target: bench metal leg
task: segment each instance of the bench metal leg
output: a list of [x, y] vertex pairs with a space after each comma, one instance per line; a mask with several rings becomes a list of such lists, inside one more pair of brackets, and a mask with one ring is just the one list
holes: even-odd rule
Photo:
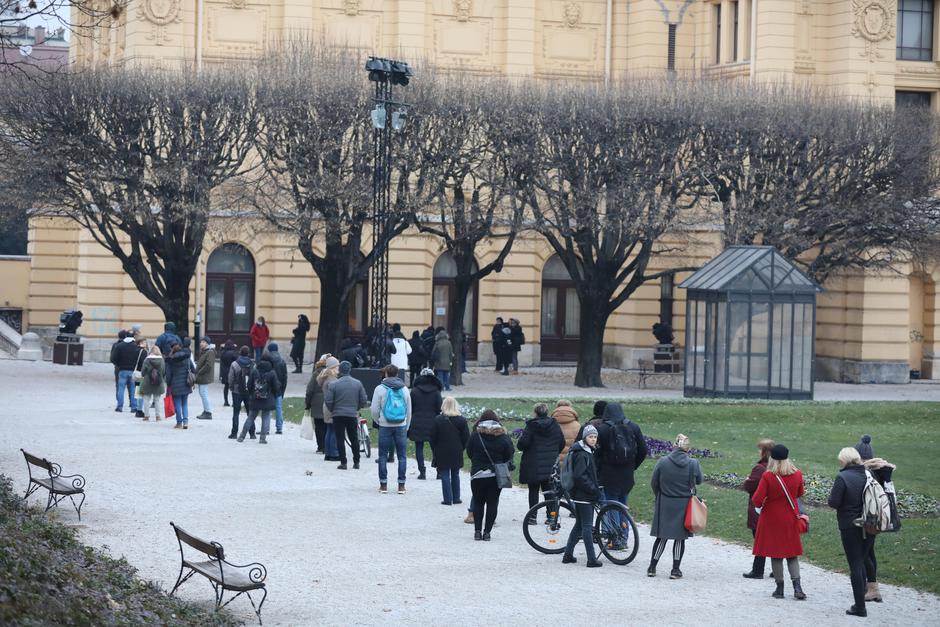
[[77, 506], [72, 495], [69, 495], [70, 500], [75, 508], [78, 515], [78, 520], [81, 521], [81, 508], [84, 502], [85, 498], [85, 494], [81, 492], [81, 499]]
[[181, 564], [180, 572], [176, 583], [173, 588], [169, 594], [172, 596], [180, 586], [184, 583], [191, 577], [195, 574], [195, 570], [191, 570], [184, 578], [183, 574], [184, 568]]
[[28, 499], [30, 496], [38, 490], [40, 486], [35, 483], [30, 483], [24, 496], [24, 500]]
[[266, 599], [267, 592], [266, 588], [262, 588], [263, 595], [261, 600], [257, 607], [255, 607], [254, 601], [249, 592], [246, 593], [259, 621], [259, 626], [263, 624], [261, 617], [261, 609]]

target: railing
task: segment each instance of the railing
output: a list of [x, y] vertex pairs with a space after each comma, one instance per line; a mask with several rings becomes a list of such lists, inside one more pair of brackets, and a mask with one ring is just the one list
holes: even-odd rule
[[22, 342], [22, 336], [18, 331], [0, 317], [0, 350], [6, 352], [15, 357], [19, 349]]

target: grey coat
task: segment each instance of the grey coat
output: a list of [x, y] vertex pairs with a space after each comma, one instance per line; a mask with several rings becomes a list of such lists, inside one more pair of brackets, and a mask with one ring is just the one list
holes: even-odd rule
[[685, 515], [689, 499], [693, 493], [692, 480], [696, 485], [702, 482], [703, 476], [698, 460], [690, 458], [688, 454], [680, 449], [674, 449], [669, 455], [659, 460], [653, 472], [651, 486], [656, 499], [653, 521], [651, 528], [651, 536], [667, 539], [685, 539], [692, 536], [685, 528]]
[[324, 404], [334, 417], [358, 417], [360, 409], [370, 405], [364, 388], [361, 382], [349, 375], [344, 375], [328, 384], [324, 392]]

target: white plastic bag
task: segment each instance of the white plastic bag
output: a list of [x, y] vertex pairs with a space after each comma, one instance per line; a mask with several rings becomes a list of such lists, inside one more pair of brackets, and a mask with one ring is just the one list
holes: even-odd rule
[[307, 440], [314, 440], [314, 428], [312, 418], [309, 410], [305, 410], [301, 424], [300, 437]]

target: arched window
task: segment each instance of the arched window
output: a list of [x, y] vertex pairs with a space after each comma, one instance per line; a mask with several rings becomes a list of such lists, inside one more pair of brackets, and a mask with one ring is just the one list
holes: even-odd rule
[[[433, 282], [431, 324], [435, 327], [442, 326], [449, 329], [455, 312], [456, 286], [457, 266], [451, 252], [444, 252], [437, 260], [432, 270]], [[477, 318], [478, 282], [475, 282], [468, 296], [464, 316], [464, 332], [466, 336], [467, 359], [477, 359]], [[479, 267], [474, 261], [473, 268], [474, 273]]]
[[574, 283], [565, 265], [558, 255], [554, 255], [546, 262], [542, 272], [541, 311], [541, 356], [543, 361], [575, 361], [578, 357], [578, 347], [580, 335], [580, 305]]
[[220, 246], [211, 253], [207, 262], [206, 285], [206, 334], [217, 338], [219, 344], [230, 338], [239, 345], [248, 345], [250, 328], [254, 317], [255, 265], [252, 255], [245, 247], [236, 243], [227, 243]]

